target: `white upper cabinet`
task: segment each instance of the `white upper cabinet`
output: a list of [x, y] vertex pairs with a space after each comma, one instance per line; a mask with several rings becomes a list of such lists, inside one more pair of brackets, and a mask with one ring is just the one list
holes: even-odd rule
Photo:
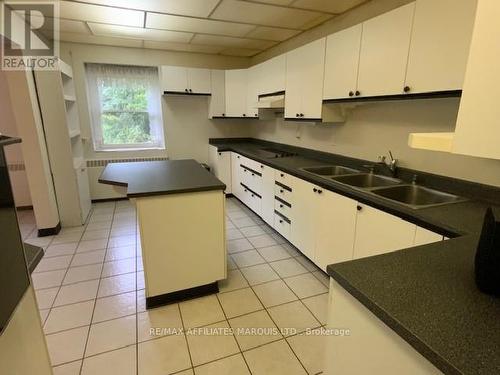
[[268, 94], [285, 91], [285, 83], [286, 61], [286, 55], [284, 54], [275, 57], [262, 63], [258, 65], [259, 82], [258, 95]]
[[190, 91], [190, 93], [205, 94], [211, 94], [211, 73], [210, 69], [188, 68], [188, 88]]
[[258, 117], [258, 109], [255, 107], [258, 101], [259, 79], [259, 66], [253, 66], [247, 70], [247, 91], [246, 102], [247, 100], [246, 116], [251, 117]]
[[285, 107], [285, 118], [292, 119], [321, 119], [322, 115], [322, 99], [324, 76], [324, 69], [326, 38], [322, 38], [287, 53], [286, 62], [286, 84]]
[[412, 247], [414, 243], [416, 230], [416, 226], [397, 217], [371, 207], [360, 204], [358, 204], [359, 209], [357, 214], [355, 239], [354, 248], [354, 259], [377, 255], [406, 248]]
[[353, 27], [338, 32], [327, 37], [326, 46], [325, 71], [323, 99], [340, 99], [355, 96], [357, 89], [358, 72], [361, 41], [363, 26], [360, 24]]
[[226, 116], [229, 117], [246, 117], [247, 107], [247, 76], [248, 74], [247, 69], [239, 69], [237, 70], [227, 70], [225, 74], [225, 94]]
[[413, 17], [416, 3], [411, 3], [367, 21], [363, 23], [363, 30], [359, 65], [358, 88], [360, 95], [364, 97], [402, 94], [404, 89]]
[[417, 0], [416, 6], [407, 71], [406, 86], [409, 93], [420, 93], [440, 91], [458, 90], [462, 89], [468, 57], [477, 4], [477, 0]]
[[160, 66], [161, 86], [163, 92], [199, 94], [211, 94], [211, 74], [209, 69], [190, 68], [173, 66]]
[[477, 11], [469, 58], [457, 122], [453, 151], [455, 153], [495, 159], [500, 159], [500, 149], [499, 145], [500, 133], [500, 109], [498, 96], [495, 92], [496, 88], [500, 86], [500, 54], [498, 41], [500, 34], [500, 24], [498, 15], [500, 14], [500, 1], [479, 1]]
[[211, 92], [212, 92], [209, 103], [209, 118], [220, 117], [225, 117], [225, 70], [211, 70]]

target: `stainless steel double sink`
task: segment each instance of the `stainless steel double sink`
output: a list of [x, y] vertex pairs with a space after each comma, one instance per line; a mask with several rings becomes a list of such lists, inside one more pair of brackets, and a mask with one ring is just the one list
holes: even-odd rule
[[356, 189], [364, 190], [383, 198], [394, 201], [411, 208], [416, 209], [425, 208], [466, 201], [465, 198], [414, 184], [408, 184], [398, 179], [371, 173], [364, 173], [354, 169], [341, 166], [331, 165], [300, 168], [301, 170], [326, 179], [332, 180]]

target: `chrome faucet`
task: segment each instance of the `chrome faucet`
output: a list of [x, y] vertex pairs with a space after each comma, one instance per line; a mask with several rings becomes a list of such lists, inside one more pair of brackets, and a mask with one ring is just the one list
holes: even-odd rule
[[392, 151], [389, 150], [389, 153], [390, 159], [388, 162], [386, 156], [379, 156], [379, 162], [376, 164], [379, 164], [383, 166], [389, 170], [390, 174], [394, 177], [396, 174], [396, 172], [398, 160], [393, 157]]

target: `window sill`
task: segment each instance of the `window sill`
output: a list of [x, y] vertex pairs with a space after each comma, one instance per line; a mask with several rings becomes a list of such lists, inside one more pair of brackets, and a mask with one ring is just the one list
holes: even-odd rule
[[144, 151], [151, 151], [162, 150], [166, 150], [166, 148], [164, 147], [147, 147], [141, 148], [143, 147], [138, 147], [136, 148], [112, 148], [98, 149], [94, 149], [95, 152], [123, 152]]

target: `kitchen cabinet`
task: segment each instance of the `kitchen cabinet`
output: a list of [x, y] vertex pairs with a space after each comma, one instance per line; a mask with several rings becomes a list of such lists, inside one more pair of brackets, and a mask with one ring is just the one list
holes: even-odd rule
[[498, 104], [498, 97], [495, 93], [496, 88], [500, 86], [500, 55], [498, 51], [498, 35], [500, 35], [500, 23], [498, 19], [500, 12], [500, 1], [478, 1], [475, 23], [470, 50], [470, 54], [467, 68], [454, 139], [453, 152], [466, 155], [495, 159], [500, 159], [500, 148], [498, 142], [500, 138], [500, 128], [498, 120], [500, 116], [500, 108]]
[[231, 177], [231, 152], [228, 151], [224, 152], [219, 152], [215, 146], [209, 145], [209, 164], [214, 175], [226, 185], [225, 193], [229, 195], [232, 191], [231, 188], [232, 184]]
[[318, 194], [318, 188], [314, 185], [308, 182], [298, 178], [293, 178], [293, 191], [294, 197], [291, 221], [291, 242], [296, 247], [306, 256], [311, 260], [315, 260], [315, 227], [316, 223], [320, 218], [316, 216], [316, 206], [315, 202]]
[[359, 65], [358, 88], [360, 95], [364, 97], [403, 94], [404, 88], [413, 18], [416, 3], [413, 2], [367, 21], [363, 23], [363, 29]]
[[225, 73], [225, 93], [226, 117], [247, 117], [247, 69], [238, 69], [236, 70], [227, 70]]
[[355, 96], [357, 90], [358, 80], [358, 71], [362, 32], [363, 26], [360, 24], [353, 27], [349, 28], [328, 36], [326, 42], [325, 74], [324, 83], [323, 99], [341, 99]]
[[78, 190], [79, 195], [80, 209], [81, 218], [82, 222], [85, 222], [91, 208], [91, 203], [89, 181], [87, 167], [83, 165], [76, 169], [76, 174]]
[[326, 38], [322, 38], [306, 45], [298, 48], [287, 53], [286, 60], [286, 84], [285, 107], [285, 119], [321, 120], [322, 116], [322, 99], [324, 76], [324, 69]]
[[161, 80], [161, 88], [163, 92], [196, 94], [202, 94], [209, 95], [211, 92], [211, 73], [209, 69], [190, 68], [174, 66], [160, 66]]
[[275, 169], [272, 168], [266, 165], [261, 164], [260, 169], [262, 176], [262, 207], [261, 216], [264, 221], [272, 227], [274, 223], [274, 203], [275, 197], [274, 193], [275, 179]]
[[411, 93], [418, 93], [438, 91], [461, 90], [463, 86], [474, 22], [477, 0], [463, 0], [459, 1], [451, 0], [417, 0], [414, 19], [405, 85]]
[[212, 93], [209, 100], [209, 118], [220, 117], [225, 117], [225, 70], [211, 70], [211, 91]]
[[243, 196], [243, 189], [241, 185], [242, 176], [240, 175], [242, 174], [240, 165], [240, 161], [241, 157], [239, 154], [232, 152], [231, 155], [231, 184], [232, 194], [241, 200]]
[[436, 233], [423, 228], [417, 226], [415, 234], [414, 245], [417, 246], [424, 245], [432, 243], [441, 241], [444, 239], [442, 235]]
[[246, 107], [246, 116], [251, 117], [258, 117], [258, 110], [256, 107], [258, 100], [258, 93], [260, 80], [259, 79], [259, 71], [260, 67], [254, 66], [247, 70], [247, 84]]
[[286, 55], [282, 54], [264, 62], [258, 65], [258, 80], [259, 84], [258, 93], [259, 95], [275, 93], [285, 91], [285, 83], [286, 61]]
[[413, 246], [415, 238], [416, 226], [397, 217], [363, 204], [358, 204], [358, 209], [356, 221], [356, 232], [355, 236], [353, 258], [356, 259], [377, 255], [411, 247]]

